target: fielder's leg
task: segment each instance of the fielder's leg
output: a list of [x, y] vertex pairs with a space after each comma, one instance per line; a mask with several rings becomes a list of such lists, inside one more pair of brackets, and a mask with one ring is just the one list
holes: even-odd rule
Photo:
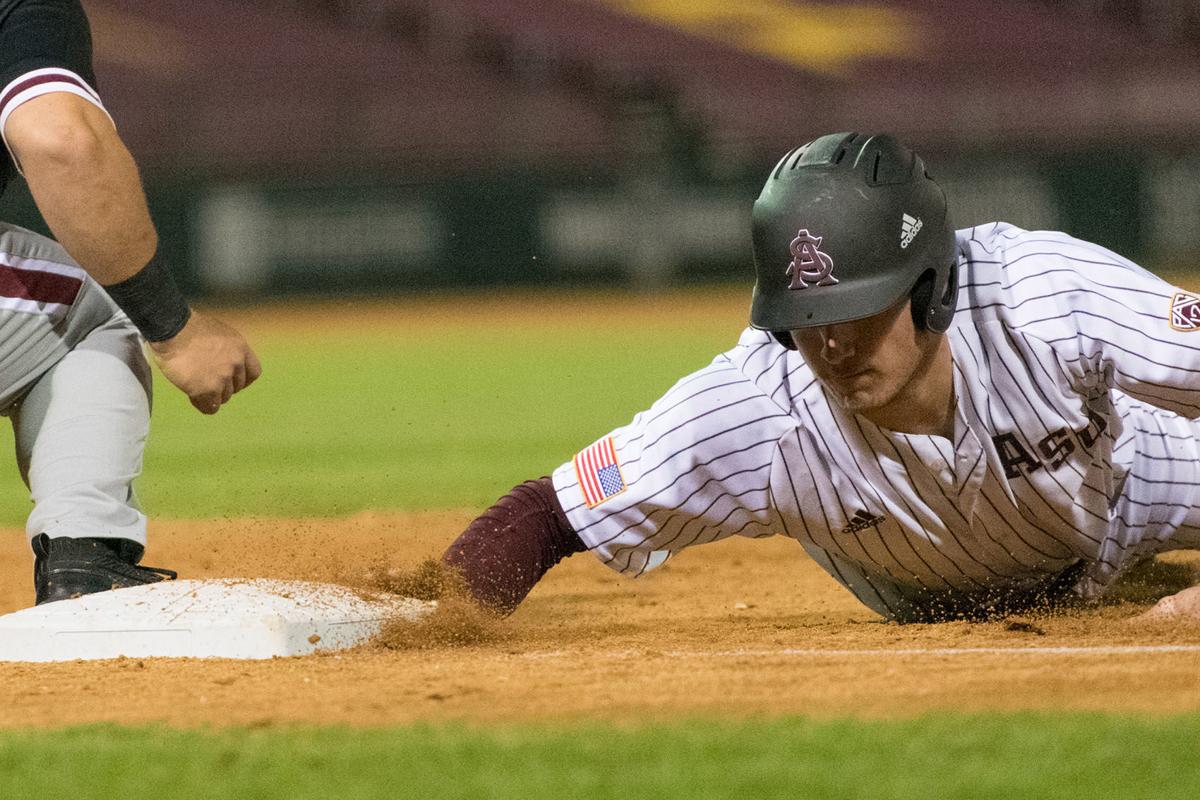
[[148, 434], [151, 398], [150, 372], [136, 331], [119, 316], [93, 331], [35, 382], [12, 413], [18, 462], [35, 504], [26, 527], [36, 556], [35, 583], [38, 603], [163, 579], [166, 573], [136, 566], [146, 541], [146, 521], [133, 492], [133, 481], [141, 472], [143, 448]]

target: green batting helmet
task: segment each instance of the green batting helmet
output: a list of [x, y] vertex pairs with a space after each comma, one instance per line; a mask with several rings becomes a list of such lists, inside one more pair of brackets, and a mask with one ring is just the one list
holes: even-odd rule
[[927, 174], [921, 159], [890, 136], [840, 133], [823, 136], [788, 153], [773, 169], [753, 209], [753, 244], [757, 281], [754, 289], [750, 320], [753, 327], [772, 332], [786, 346], [792, 346], [789, 330], [845, 322], [872, 316], [911, 295], [914, 319], [919, 328], [942, 332], [950, 325], [957, 297], [955, 240], [943, 191]]

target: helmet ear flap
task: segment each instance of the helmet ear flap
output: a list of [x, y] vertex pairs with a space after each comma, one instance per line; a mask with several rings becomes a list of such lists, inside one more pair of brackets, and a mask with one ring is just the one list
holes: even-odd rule
[[913, 319], [915, 325], [918, 329], [941, 333], [947, 330], [953, 317], [957, 301], [958, 288], [957, 267], [957, 259], [950, 264], [944, 280], [939, 287], [938, 274], [933, 270], [927, 270], [917, 281], [910, 294]]
[[922, 274], [914, 285], [910, 294], [911, 304], [911, 309], [914, 325], [918, 330], [929, 330], [929, 319], [934, 289], [935, 273], [930, 270]]
[[795, 350], [797, 349], [794, 341], [791, 335], [790, 331], [771, 331], [771, 335], [784, 347], [789, 350]]

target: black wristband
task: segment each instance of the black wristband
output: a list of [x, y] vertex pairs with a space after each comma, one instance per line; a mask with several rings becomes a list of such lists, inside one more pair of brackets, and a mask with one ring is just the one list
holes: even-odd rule
[[143, 335], [148, 342], [159, 342], [172, 338], [185, 326], [191, 314], [188, 304], [169, 271], [160, 261], [157, 253], [139, 272], [121, 282], [104, 287], [107, 292]]

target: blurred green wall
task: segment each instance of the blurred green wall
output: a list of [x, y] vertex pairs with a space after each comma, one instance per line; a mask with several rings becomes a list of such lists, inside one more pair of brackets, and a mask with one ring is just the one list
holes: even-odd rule
[[[152, 212], [159, 227], [163, 250], [191, 295], [247, 300], [278, 294], [378, 293], [489, 285], [608, 284], [650, 287], [705, 280], [748, 280], [752, 274], [748, 215], [761, 183], [753, 174], [709, 184], [662, 175], [604, 176], [497, 172], [491, 175], [410, 181], [376, 174], [355, 177], [282, 175], [255, 179], [190, 180], [180, 176], [151, 176], [146, 180]], [[999, 219], [1025, 227], [1061, 230], [1108, 247], [1149, 267], [1189, 268], [1200, 252], [1200, 158], [1192, 154], [1105, 149], [1065, 154], [932, 153], [925, 159], [950, 198], [952, 218], [958, 228]], [[0, 218], [43, 230], [24, 185], [17, 181], [0, 202]]]

